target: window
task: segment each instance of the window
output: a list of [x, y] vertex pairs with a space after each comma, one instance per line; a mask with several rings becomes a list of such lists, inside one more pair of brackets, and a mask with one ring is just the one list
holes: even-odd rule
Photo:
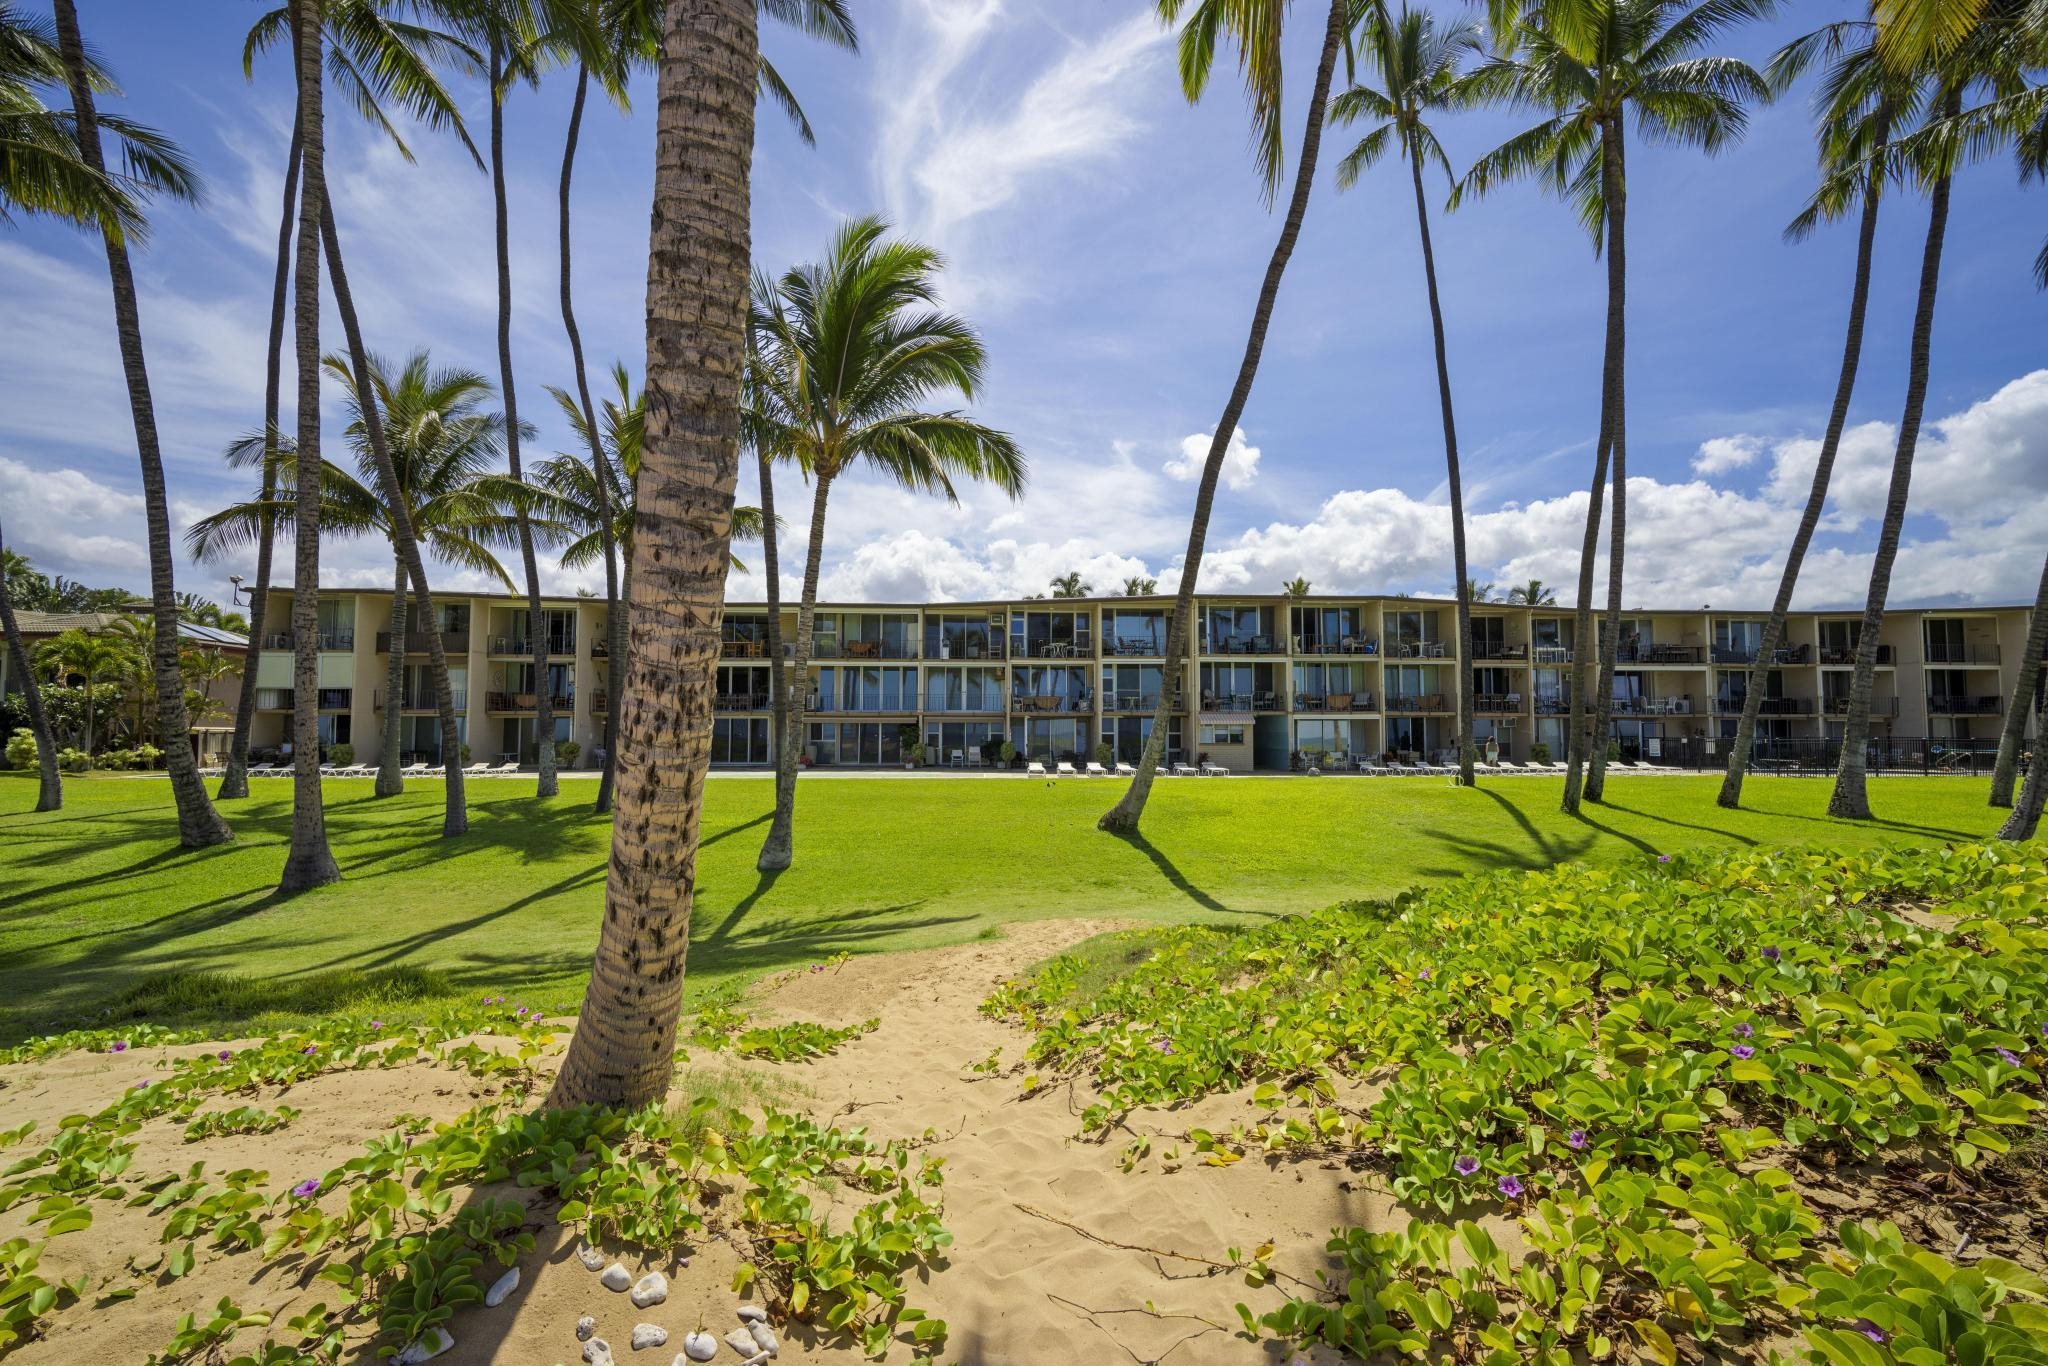
[[1199, 728], [1200, 743], [1207, 745], [1241, 745], [1245, 743], [1246, 737], [1245, 729], [1242, 725], [1228, 726], [1210, 726], [1206, 725]]

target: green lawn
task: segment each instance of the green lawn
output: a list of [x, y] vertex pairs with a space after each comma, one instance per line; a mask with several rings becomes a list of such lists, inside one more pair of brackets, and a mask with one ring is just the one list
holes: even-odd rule
[[[1244, 922], [1490, 868], [1632, 858], [1695, 846], [1937, 842], [1985, 836], [1998, 826], [1980, 779], [1910, 778], [1873, 781], [1873, 804], [1887, 819], [1859, 826], [1825, 819], [1825, 781], [1759, 778], [1748, 786], [1753, 810], [1725, 813], [1712, 803], [1716, 779], [1630, 776], [1611, 781], [1612, 802], [1575, 820], [1557, 812], [1558, 781], [1516, 777], [1465, 792], [1437, 779], [1168, 780], [1155, 791], [1141, 841], [1101, 835], [1092, 825], [1118, 788], [1098, 781], [813, 778], [801, 784], [797, 867], [773, 880], [752, 869], [773, 793], [760, 778], [720, 777], [709, 783], [691, 957], [692, 995], [714, 984], [847, 951], [897, 950], [967, 940], [1004, 921], [1065, 916]], [[329, 834], [346, 880], [297, 899], [273, 898], [289, 821], [289, 782], [256, 779], [256, 798], [225, 807], [239, 839], [223, 849], [187, 854], [176, 846], [167, 785], [157, 778], [68, 777], [64, 812], [36, 816], [32, 775], [0, 772], [0, 1038], [91, 1021], [109, 1007], [173, 1017], [332, 1007], [338, 973], [431, 969], [414, 994], [498, 988], [551, 1006], [572, 1003], [583, 989], [600, 909], [609, 822], [590, 815], [591, 781], [565, 781], [560, 799], [537, 805], [530, 780], [472, 783], [472, 832], [455, 842], [439, 840], [440, 784], [416, 784], [402, 799], [374, 799], [369, 779], [327, 783]], [[221, 1006], [218, 986], [166, 995], [160, 974], [227, 973], [246, 977], [239, 1005]]]

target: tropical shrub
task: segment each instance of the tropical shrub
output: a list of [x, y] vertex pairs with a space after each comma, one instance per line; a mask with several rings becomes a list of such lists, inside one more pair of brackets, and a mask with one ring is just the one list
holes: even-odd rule
[[574, 768], [581, 753], [581, 748], [577, 741], [569, 740], [561, 740], [556, 742], [555, 750], [557, 765], [564, 768]]
[[15, 730], [7, 740], [4, 753], [7, 767], [14, 769], [33, 769], [40, 763], [40, 751], [32, 731], [24, 728]]
[[1530, 750], [1531, 761], [1548, 763], [1552, 756], [1551, 748], [1546, 743], [1539, 741], [1532, 743]]
[[328, 746], [325, 761], [339, 767], [351, 766], [355, 761], [355, 753], [352, 743], [344, 742]]
[[79, 749], [68, 747], [59, 749], [58, 762], [60, 770], [68, 772], [85, 772], [92, 766], [91, 756]]

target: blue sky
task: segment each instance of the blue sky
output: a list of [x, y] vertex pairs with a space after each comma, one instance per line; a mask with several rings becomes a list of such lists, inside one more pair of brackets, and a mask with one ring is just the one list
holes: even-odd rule
[[[1137, 0], [873, 0], [855, 5], [864, 50], [853, 57], [770, 27], [763, 42], [810, 112], [819, 146], [806, 149], [775, 110], [762, 110], [755, 159], [755, 259], [772, 270], [816, 255], [844, 216], [877, 211], [948, 253], [948, 300], [983, 329], [993, 361], [978, 413], [1017, 434], [1032, 462], [1031, 490], [1019, 504], [976, 490], [957, 508], [858, 479], [836, 488], [826, 542], [826, 593], [847, 598], [972, 597], [1031, 591], [1070, 567], [1105, 589], [1138, 572], [1175, 583], [1199, 453], [1227, 394], [1277, 220], [1260, 202], [1242, 99], [1228, 67], [1200, 106], [1181, 98], [1170, 36]], [[1793, 247], [1779, 237], [1813, 179], [1805, 90], [1755, 115], [1747, 138], [1718, 158], [1637, 143], [1630, 168], [1631, 603], [1768, 602], [1834, 385], [1854, 242], [1847, 224]], [[1211, 530], [1203, 584], [1265, 592], [1299, 572], [1322, 590], [1444, 590], [1451, 582], [1435, 383], [1410, 187], [1391, 163], [1340, 195], [1328, 168], [1347, 144], [1334, 131]], [[209, 179], [203, 207], [164, 209], [136, 270], [174, 506], [179, 523], [245, 492], [218, 453], [260, 422], [263, 344], [289, 106], [288, 72], [274, 55], [245, 83], [238, 55], [256, 3], [90, 0], [81, 18], [128, 91], [119, 107], [178, 136]], [[1566, 209], [1517, 186], [1449, 216], [1432, 206], [1479, 577], [1573, 582], [1596, 411], [1605, 272]], [[2028, 600], [2048, 546], [2048, 329], [2028, 272], [2048, 215], [2003, 159], [1969, 168], [1955, 192], [1915, 501], [1893, 601]], [[146, 583], [133, 448], [97, 241], [27, 220], [0, 230], [0, 491], [9, 539], [46, 569], [97, 582]], [[497, 374], [489, 185], [448, 137], [413, 133], [414, 165], [331, 106], [328, 173], [369, 344]], [[1926, 206], [1900, 194], [1882, 222], [1864, 367], [1830, 513], [1800, 596], [1808, 604], [1860, 603], [1900, 405]], [[576, 171], [578, 317], [597, 378], [615, 356], [639, 372], [654, 101], [647, 75], [630, 116], [593, 105]], [[556, 299], [555, 190], [571, 80], [562, 72], [508, 106], [519, 412], [540, 426], [539, 454], [569, 447], [543, 386], [571, 379]], [[1288, 139], [1296, 142], [1321, 15], [1307, 3], [1291, 17]], [[1835, 10], [1806, 2], [1725, 45], [1756, 62]], [[388, 584], [388, 549], [364, 541], [323, 550], [329, 583]], [[1513, 115], [1481, 112], [1439, 127], [1461, 167], [1519, 126]], [[803, 500], [784, 487], [788, 564], [800, 555]], [[225, 596], [225, 566], [182, 569], [181, 585]], [[484, 95], [468, 86], [469, 119], [481, 138]], [[556, 589], [598, 582], [550, 570]]]

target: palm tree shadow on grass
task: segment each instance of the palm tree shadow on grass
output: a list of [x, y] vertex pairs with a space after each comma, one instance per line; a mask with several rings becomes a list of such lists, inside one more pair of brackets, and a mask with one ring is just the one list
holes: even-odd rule
[[1166, 855], [1155, 846], [1138, 829], [1107, 831], [1113, 837], [1143, 854], [1175, 889], [1192, 902], [1210, 911], [1232, 915], [1255, 914], [1226, 906], [1205, 890], [1191, 882]]
[[1630, 807], [1608, 799], [1604, 799], [1598, 804], [1607, 810], [1634, 816], [1638, 818], [1681, 829], [1691, 830], [1723, 838], [1747, 847], [1757, 847], [1762, 841], [1724, 826], [1682, 821], [1638, 808]]
[[[785, 869], [772, 869], [759, 872], [755, 886], [732, 906], [731, 910], [705, 935], [698, 938], [697, 942], [706, 946], [715, 945], [729, 939], [733, 930], [774, 886]], [[772, 812], [713, 837], [720, 838], [771, 819]]]

